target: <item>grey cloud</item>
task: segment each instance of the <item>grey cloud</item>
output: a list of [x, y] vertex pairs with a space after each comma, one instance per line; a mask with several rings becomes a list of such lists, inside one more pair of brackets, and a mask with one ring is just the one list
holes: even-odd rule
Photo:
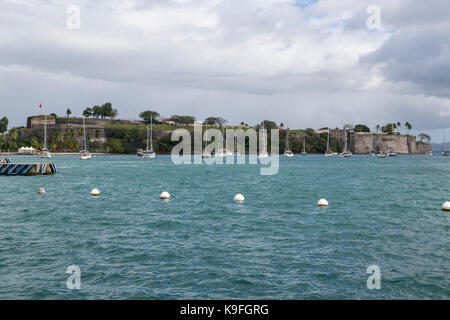
[[[408, 1], [380, 1], [388, 29], [371, 34], [366, 28], [366, 8], [372, 1], [322, 1], [304, 9], [293, 6], [293, 2], [269, 0], [223, 1], [155, 1], [80, 1], [82, 12], [82, 28], [78, 32], [65, 29], [66, 7], [73, 1], [41, 2], [35, 0], [33, 8], [0, 2], [0, 96], [2, 100], [1, 114], [9, 116], [14, 124], [24, 124], [26, 115], [37, 113], [36, 106], [43, 102], [50, 112], [63, 113], [68, 105], [78, 115], [86, 106], [111, 101], [119, 110], [121, 117], [131, 118], [144, 108], [154, 106], [164, 115], [191, 113], [200, 118], [218, 114], [235, 123], [241, 121], [255, 123], [266, 117], [298, 127], [340, 126], [349, 122], [362, 122], [372, 126], [389, 121], [410, 121], [422, 129], [440, 128], [448, 123], [449, 101], [449, 27], [442, 12], [448, 8], [445, 2], [411, 8]], [[147, 14], [162, 8], [171, 15], [166, 16], [184, 21], [149, 21]], [[380, 75], [384, 78], [376, 86], [365, 86]], [[343, 26], [338, 23], [349, 14], [349, 18]], [[408, 9], [411, 16], [403, 16]], [[396, 32], [390, 37], [390, 28]], [[204, 24], [202, 19], [213, 21]]]

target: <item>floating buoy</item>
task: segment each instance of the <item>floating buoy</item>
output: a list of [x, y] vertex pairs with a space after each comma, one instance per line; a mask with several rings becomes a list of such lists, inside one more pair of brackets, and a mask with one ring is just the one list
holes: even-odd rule
[[95, 197], [100, 195], [100, 191], [97, 189], [93, 189], [91, 192], [91, 196], [94, 196]]
[[37, 192], [39, 194], [45, 194], [46, 192], [44, 188], [42, 187], [40, 187]]
[[167, 192], [162, 192], [160, 196], [160, 199], [166, 200], [170, 199], [170, 194]]
[[450, 202], [445, 202], [442, 207], [442, 210], [446, 211], [450, 211]]
[[328, 207], [328, 201], [326, 199], [323, 199], [319, 200], [319, 201], [317, 205], [320, 207]]
[[240, 203], [244, 202], [245, 199], [243, 195], [242, 194], [238, 194], [234, 197], [234, 201], [238, 202], [242, 202]]

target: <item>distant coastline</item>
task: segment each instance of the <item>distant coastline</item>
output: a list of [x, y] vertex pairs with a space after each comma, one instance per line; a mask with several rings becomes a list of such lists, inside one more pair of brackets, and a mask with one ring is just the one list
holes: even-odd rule
[[[423, 142], [429, 137], [423, 133], [419, 142], [416, 137], [406, 134], [401, 134], [399, 130], [401, 126], [399, 122], [376, 127], [376, 132], [372, 132], [366, 125], [360, 124], [353, 126], [346, 124], [345, 128], [295, 129], [287, 129], [283, 123], [278, 124], [273, 121], [265, 120], [253, 126], [241, 122], [239, 125], [227, 125], [224, 119], [216, 117], [207, 118], [204, 122], [196, 121], [195, 117], [187, 116], [173, 116], [168, 119], [160, 119], [151, 118], [153, 122], [153, 141], [154, 151], [158, 154], [169, 154], [180, 141], [171, 141], [172, 133], [178, 129], [185, 129], [193, 133], [195, 127], [204, 129], [215, 129], [226, 133], [226, 129], [254, 130], [258, 131], [262, 128], [270, 131], [275, 129], [279, 131], [279, 153], [283, 154], [288, 147], [286, 141], [289, 134], [289, 149], [295, 154], [300, 154], [304, 148], [307, 154], [325, 154], [327, 147], [327, 138], [329, 134], [329, 147], [334, 152], [342, 152], [346, 144], [349, 151], [355, 154], [368, 154], [372, 151], [377, 152], [392, 151], [399, 154], [424, 154], [431, 149], [431, 144]], [[44, 125], [47, 129], [48, 148], [54, 155], [78, 155], [84, 143], [83, 139], [84, 133], [83, 118], [77, 117], [60, 117], [52, 115], [27, 117], [27, 126], [10, 129], [3, 137], [3, 144], [0, 140], [0, 151], [14, 151], [24, 147], [33, 147], [36, 151], [43, 149], [44, 133]], [[96, 118], [88, 117], [84, 119], [87, 139], [87, 148], [93, 154], [101, 155], [112, 154], [136, 154], [139, 149], [145, 148], [147, 128], [150, 124], [147, 113], [154, 115], [160, 115], [152, 111], [147, 111], [142, 114], [143, 120], [136, 121], [102, 118]], [[408, 131], [412, 127], [407, 121], [404, 125]], [[10, 155], [26, 155], [22, 153], [11, 152]], [[271, 145], [269, 133], [267, 145]]]

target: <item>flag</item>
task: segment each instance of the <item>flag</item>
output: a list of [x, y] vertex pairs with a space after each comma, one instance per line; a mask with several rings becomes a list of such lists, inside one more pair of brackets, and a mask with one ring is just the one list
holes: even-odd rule
[[39, 108], [42, 108], [42, 104], [41, 105], [40, 103]]

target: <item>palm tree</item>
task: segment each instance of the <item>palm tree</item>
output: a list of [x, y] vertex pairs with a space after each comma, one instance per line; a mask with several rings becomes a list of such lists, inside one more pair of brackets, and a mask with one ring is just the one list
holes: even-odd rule
[[8, 132], [10, 133], [8, 134], [12, 141], [15, 142], [17, 140], [18, 136], [18, 132], [16, 128], [12, 129]]
[[412, 128], [412, 125], [407, 121], [404, 126], [408, 129], [408, 134], [409, 136], [409, 132]]
[[381, 126], [380, 125], [376, 125], [376, 128], [377, 134], [381, 128]]

